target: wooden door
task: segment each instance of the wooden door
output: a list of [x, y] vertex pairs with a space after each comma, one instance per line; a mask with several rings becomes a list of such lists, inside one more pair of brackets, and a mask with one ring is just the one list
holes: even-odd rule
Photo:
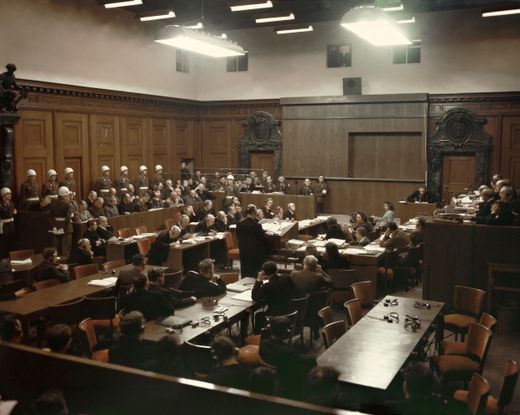
[[442, 180], [442, 200], [447, 203], [450, 201], [453, 195], [459, 193], [467, 191], [469, 189], [473, 190], [475, 187], [475, 155], [446, 155], [443, 157]]
[[273, 177], [275, 169], [274, 156], [274, 152], [250, 152], [251, 170], [266, 170], [271, 177], [275, 178]]
[[510, 178], [513, 184], [514, 184], [518, 187], [520, 183], [520, 116], [503, 116], [502, 139], [502, 163], [501, 170], [505, 177]]

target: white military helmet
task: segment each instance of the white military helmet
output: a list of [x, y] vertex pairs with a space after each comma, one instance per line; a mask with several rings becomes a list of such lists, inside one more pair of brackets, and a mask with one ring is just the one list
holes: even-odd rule
[[121, 166], [120, 168], [120, 172], [123, 173], [124, 171], [128, 171], [128, 167], [126, 166]]
[[61, 186], [58, 191], [58, 195], [61, 197], [68, 196], [70, 193], [69, 188], [65, 186]]
[[35, 170], [31, 169], [29, 169], [28, 171], [27, 169], [26, 175], [27, 177], [31, 176], [35, 176], [37, 175]]
[[139, 172], [141, 173], [148, 170], [148, 169], [145, 165], [141, 165], [139, 168]]
[[101, 168], [101, 170], [103, 173], [107, 171], [111, 171], [110, 170], [109, 166], [105, 165], [104, 164]]
[[155, 171], [157, 172], [164, 169], [163, 168], [161, 165], [156, 165], [155, 167]]
[[229, 180], [234, 180], [234, 176], [230, 174], [231, 175], [228, 175], [226, 179]]
[[49, 169], [47, 173], [48, 178], [49, 177], [53, 176], [57, 176], [57, 172], [53, 169]]
[[6, 194], [10, 194], [12, 193], [10, 189], [7, 187], [3, 187], [0, 191], [0, 197], [2, 197]]
[[75, 171], [70, 167], [66, 167], [64, 171], [65, 175], [70, 174], [68, 173], [72, 173]]

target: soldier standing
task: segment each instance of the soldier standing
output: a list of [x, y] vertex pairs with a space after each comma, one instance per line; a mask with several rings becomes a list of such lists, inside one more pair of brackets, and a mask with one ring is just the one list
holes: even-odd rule
[[[52, 200], [49, 209], [51, 217], [51, 224], [53, 232], [53, 246], [56, 248], [60, 255], [68, 257], [70, 255], [72, 236], [72, 225], [73, 207], [71, 201], [71, 195], [69, 189], [64, 186], [59, 188], [58, 194], [59, 198]], [[59, 232], [62, 228], [63, 233]]]
[[21, 200], [20, 202], [23, 210], [39, 210], [40, 194], [40, 187], [36, 180], [36, 173], [34, 169], [30, 169], [26, 172], [27, 180], [22, 184], [20, 196]]

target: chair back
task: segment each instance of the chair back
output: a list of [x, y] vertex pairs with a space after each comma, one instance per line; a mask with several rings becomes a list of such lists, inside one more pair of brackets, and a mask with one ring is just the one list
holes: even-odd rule
[[480, 316], [479, 324], [480, 324], [494, 332], [497, 324], [497, 319], [487, 313], [482, 313], [481, 318]]
[[351, 286], [356, 280], [356, 269], [329, 269], [326, 271], [329, 276], [332, 282], [332, 288], [336, 290], [348, 290]]
[[119, 229], [118, 234], [120, 238], [129, 238], [131, 235], [131, 231], [129, 227], [125, 228]]
[[34, 255], [34, 249], [25, 249], [21, 250], [9, 251], [9, 256], [10, 260], [23, 260], [28, 258]]
[[104, 271], [109, 272], [116, 268], [122, 267], [122, 266], [126, 265], [126, 261], [124, 260], [112, 260], [114, 261], [109, 261], [104, 263], [102, 266], [103, 267]]
[[454, 293], [454, 307], [456, 312], [469, 315], [474, 317], [479, 318], [483, 305], [486, 292], [482, 290], [475, 288], [464, 286], [456, 285]]
[[146, 226], [144, 225], [142, 225], [135, 228], [136, 235], [141, 235], [139, 234], [147, 233], [148, 231]]
[[469, 354], [480, 362], [481, 370], [485, 362], [487, 356], [487, 352], [489, 347], [490, 340], [493, 334], [491, 330], [477, 323], [470, 323], [468, 331], [467, 342], [467, 349]]
[[289, 305], [289, 311], [292, 312], [296, 311], [297, 313], [294, 330], [294, 333], [301, 333], [303, 328], [303, 322], [307, 312], [308, 301], [310, 296], [308, 294], [303, 297], [290, 300]]
[[291, 322], [291, 331], [290, 340], [293, 337], [296, 330], [296, 325], [298, 317], [298, 311], [296, 310], [288, 314], [277, 316], [268, 316], [267, 318], [268, 324], [271, 319], [272, 319], [276, 317], [284, 317], [288, 318]]
[[351, 326], [355, 325], [362, 317], [362, 310], [360, 300], [356, 298], [345, 302], [344, 305], [346, 312], [347, 323]]
[[498, 400], [499, 413], [503, 413], [505, 408], [507, 408], [511, 403], [513, 399], [515, 387], [518, 380], [519, 372], [519, 366], [517, 362], [512, 360], [508, 360], [505, 365], [504, 376], [501, 388], [499, 395]]
[[180, 219], [181, 213], [182, 212], [178, 211], [174, 214], [173, 219], [173, 223], [176, 224], [178, 223]]
[[330, 291], [328, 289], [326, 290], [318, 291], [310, 293], [307, 304], [307, 310], [306, 315], [304, 319], [306, 325], [310, 325], [318, 320], [318, 312], [326, 306], [328, 297]]
[[111, 320], [116, 316], [117, 308], [116, 297], [112, 296], [108, 297], [83, 297], [86, 315], [92, 319], [99, 320]]
[[351, 287], [353, 291], [354, 297], [359, 299], [362, 308], [372, 308], [374, 304], [374, 299], [372, 283], [371, 281], [363, 281], [352, 284]]
[[183, 344], [184, 357], [189, 369], [199, 377], [204, 377], [215, 370], [215, 362], [211, 355], [211, 346], [200, 345], [187, 341], [186, 340]]
[[180, 286], [182, 279], [183, 271], [181, 268], [181, 270], [171, 273], [166, 273], [166, 271], [163, 275], [164, 279], [164, 288], [173, 289], [178, 289]]
[[324, 326], [329, 324], [333, 322], [334, 320], [332, 310], [330, 306], [326, 306], [321, 309], [317, 312], [317, 315], [322, 319], [323, 323]]
[[96, 263], [92, 264], [82, 265], [74, 267], [73, 271], [74, 277], [75, 279], [79, 279], [85, 277], [98, 273], [98, 265], [99, 264]]
[[468, 391], [467, 405], [472, 415], [485, 414], [486, 405], [490, 390], [489, 382], [480, 375], [476, 373], [473, 373], [469, 386]]
[[165, 229], [168, 230], [172, 227], [174, 223], [174, 219], [172, 218], [168, 218], [164, 220]]
[[139, 254], [146, 257], [148, 254], [150, 250], [151, 246], [150, 240], [148, 238], [146, 239], [142, 239], [137, 241], [138, 248]]
[[84, 334], [89, 350], [91, 357], [98, 344], [97, 336], [95, 330], [92, 320], [90, 318], [86, 318], [79, 323], [78, 327], [80, 331]]
[[235, 248], [235, 245], [233, 235], [229, 232], [227, 232], [225, 236], [225, 241], [227, 250], [230, 250]]
[[346, 332], [345, 322], [344, 320], [333, 322], [328, 324], [322, 328], [322, 336], [325, 347], [327, 349], [333, 344]]
[[411, 246], [407, 254], [405, 265], [408, 267], [412, 268], [416, 268], [419, 264], [422, 256], [422, 248], [419, 246]]
[[54, 278], [52, 279], [44, 280], [36, 282], [33, 285], [34, 290], [38, 291], [47, 288], [60, 284], [60, 280]]
[[384, 264], [384, 268], [388, 270], [388, 269], [392, 269], [393, 270], [398, 264], [400, 258], [399, 256], [399, 252], [395, 250], [393, 251], [389, 251], [385, 252]]
[[220, 274], [220, 279], [227, 285], [239, 281], [239, 274], [237, 273], [227, 273], [225, 274]]
[[85, 303], [83, 299], [79, 299], [68, 303], [57, 305], [52, 306], [48, 308], [47, 312], [47, 316], [51, 325], [60, 323], [69, 325], [78, 324], [85, 318]]

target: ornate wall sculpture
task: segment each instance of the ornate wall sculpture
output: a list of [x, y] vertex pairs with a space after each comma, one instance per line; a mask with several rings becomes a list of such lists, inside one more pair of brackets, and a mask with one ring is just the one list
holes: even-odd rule
[[14, 164], [13, 151], [15, 134], [14, 133], [14, 127], [20, 119], [18, 115], [10, 113], [0, 113], [0, 187], [8, 187], [14, 190]]

